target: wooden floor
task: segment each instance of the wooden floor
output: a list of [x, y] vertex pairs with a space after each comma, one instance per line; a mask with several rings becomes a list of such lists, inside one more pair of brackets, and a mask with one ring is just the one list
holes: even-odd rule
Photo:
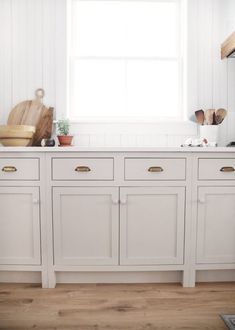
[[0, 284], [0, 329], [49, 329], [110, 330], [122, 330], [187, 329], [208, 330], [227, 329], [218, 314], [235, 314], [235, 282], [226, 284], [201, 284], [192, 289], [185, 289], [176, 284], [119, 284], [97, 285], [93, 284], [81, 285], [58, 285], [56, 289], [41, 289], [38, 285], [10, 284]]

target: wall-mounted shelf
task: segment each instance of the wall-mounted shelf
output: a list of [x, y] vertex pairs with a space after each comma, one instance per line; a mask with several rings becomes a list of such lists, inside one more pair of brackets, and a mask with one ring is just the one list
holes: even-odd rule
[[222, 43], [221, 48], [221, 59], [222, 59], [226, 58], [224, 57], [235, 58], [235, 31]]

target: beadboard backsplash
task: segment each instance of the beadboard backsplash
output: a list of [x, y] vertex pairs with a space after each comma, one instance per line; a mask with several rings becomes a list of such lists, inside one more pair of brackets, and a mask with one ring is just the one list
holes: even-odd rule
[[[235, 28], [235, 5], [233, 0], [188, 0], [189, 15], [188, 22], [188, 80], [187, 84], [188, 94], [188, 111], [185, 122], [177, 123], [78, 123], [72, 124], [71, 130], [75, 135], [74, 144], [96, 146], [116, 146], [120, 145], [135, 146], [178, 146], [188, 137], [196, 137], [198, 133], [197, 125], [186, 120], [196, 109], [225, 107], [229, 111], [228, 116], [220, 128], [220, 145], [224, 145], [231, 140], [235, 140], [235, 59], [220, 60], [220, 45], [223, 41]], [[1, 46], [0, 53], [0, 123], [6, 123], [9, 112], [14, 105], [23, 100], [32, 98], [36, 88], [41, 87], [45, 89], [46, 93], [44, 104], [56, 107], [57, 118], [64, 116], [66, 112], [66, 0], [0, 0], [0, 42]]]
[[[148, 124], [135, 123], [131, 124], [130, 123], [124, 124], [113, 123], [99, 124], [74, 124], [72, 129], [75, 134], [74, 143], [82, 146], [86, 145], [91, 146], [179, 146], [190, 136], [197, 137], [197, 125], [189, 122], [184, 123], [170, 123], [166, 124], [162, 123]], [[77, 131], [79, 134], [75, 135]]]

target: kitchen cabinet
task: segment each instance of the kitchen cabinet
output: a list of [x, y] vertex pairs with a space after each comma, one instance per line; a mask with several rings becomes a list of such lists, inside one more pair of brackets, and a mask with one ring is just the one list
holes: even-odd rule
[[120, 193], [121, 210], [120, 219], [120, 237], [121, 265], [148, 265], [183, 264], [184, 246], [184, 218], [185, 196], [185, 187], [128, 187], [126, 188], [121, 188]]
[[40, 228], [39, 205], [39, 187], [20, 187], [0, 187], [0, 265], [40, 265], [41, 261], [40, 250]]
[[54, 263], [57, 265], [118, 265], [118, 260], [119, 214], [118, 203], [119, 193], [118, 188], [108, 187], [53, 187], [53, 216], [54, 238]]
[[0, 280], [22, 279], [26, 282], [42, 281], [42, 287], [55, 287], [56, 283], [86, 282], [132, 282], [139, 281], [180, 282], [186, 287], [193, 287], [197, 281], [233, 279], [231, 275], [235, 268], [235, 151], [231, 148], [96, 148], [42, 148], [31, 147], [23, 148], [0, 148]]
[[235, 263], [235, 187], [222, 186], [216, 187], [208, 186], [210, 187], [198, 187], [198, 208], [197, 231], [197, 263], [208, 264], [216, 264]]

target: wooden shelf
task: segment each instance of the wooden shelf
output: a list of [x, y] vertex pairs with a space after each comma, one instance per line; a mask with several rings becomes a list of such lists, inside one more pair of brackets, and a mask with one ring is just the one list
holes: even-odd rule
[[221, 48], [221, 59], [224, 59], [226, 57], [235, 57], [235, 54], [232, 53], [235, 53], [235, 31], [222, 43]]

